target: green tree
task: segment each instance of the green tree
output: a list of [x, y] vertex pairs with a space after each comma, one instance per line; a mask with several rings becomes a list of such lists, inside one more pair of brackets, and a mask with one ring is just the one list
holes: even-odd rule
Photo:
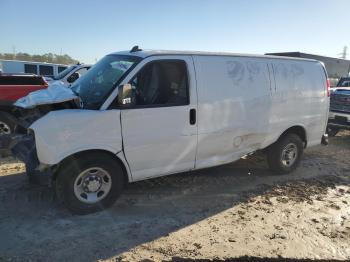
[[[36, 55], [38, 54], [31, 55], [27, 53], [21, 53], [21, 52], [16, 54], [16, 56], [15, 60], [27, 61], [44, 62], [51, 63], [64, 64], [68, 65], [69, 64], [74, 64], [78, 62], [77, 60], [73, 58], [66, 54], [62, 55], [59, 55], [51, 53], [47, 53], [43, 55]], [[11, 53], [0, 53], [0, 59], [9, 60], [14, 60], [13, 58], [13, 54]]]
[[17, 53], [16, 56], [16, 60], [29, 61], [31, 61], [32, 58], [31, 55], [30, 55], [27, 53]]

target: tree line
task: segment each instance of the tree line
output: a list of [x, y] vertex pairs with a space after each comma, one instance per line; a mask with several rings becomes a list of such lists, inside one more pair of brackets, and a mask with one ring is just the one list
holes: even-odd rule
[[78, 61], [66, 54], [62, 55], [52, 54], [54, 53], [49, 53], [41, 55], [31, 55], [27, 53], [21, 53], [21, 52], [16, 54], [6, 53], [0, 53], [0, 59], [11, 60], [31, 61], [36, 62], [45, 62], [49, 63], [66, 64], [74, 64], [78, 62]]

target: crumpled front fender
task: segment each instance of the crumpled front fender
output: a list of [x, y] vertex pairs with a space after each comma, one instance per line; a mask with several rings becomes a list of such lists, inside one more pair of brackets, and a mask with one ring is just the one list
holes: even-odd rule
[[120, 122], [120, 110], [102, 110], [68, 109], [66, 110], [52, 111], [32, 124], [30, 127], [33, 131], [35, 135], [35, 139], [37, 154], [40, 163], [48, 165], [55, 165], [59, 163], [64, 159], [76, 153], [88, 150], [104, 150], [115, 154], [122, 150], [122, 142]]

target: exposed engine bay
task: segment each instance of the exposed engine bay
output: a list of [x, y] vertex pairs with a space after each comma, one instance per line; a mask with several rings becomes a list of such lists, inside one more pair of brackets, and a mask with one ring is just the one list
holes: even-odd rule
[[10, 112], [10, 113], [15, 116], [17, 120], [17, 124], [16, 128], [15, 133], [19, 134], [27, 133], [27, 129], [34, 122], [48, 113], [52, 111], [60, 110], [65, 109], [76, 109], [80, 108], [79, 99], [75, 99], [73, 100], [67, 101], [49, 104], [38, 105], [32, 108], [22, 108], [14, 105]]
[[46, 89], [33, 92], [11, 104], [4, 105], [1, 109], [7, 113], [11, 115], [16, 123], [16, 127], [14, 136], [21, 134], [26, 134], [28, 129], [31, 124], [51, 111], [66, 109], [77, 109], [82, 107], [81, 101], [79, 97], [69, 88], [63, 85], [55, 84], [56, 85], [51, 85]]
[[11, 108], [9, 113], [14, 116], [17, 120], [17, 124], [18, 130], [15, 132], [23, 132], [23, 128], [26, 129], [35, 121], [48, 113], [48, 112], [57, 110], [68, 109], [81, 108], [81, 103], [80, 99], [71, 89], [59, 84], [49, 86], [47, 89], [33, 92], [26, 96], [16, 101]]

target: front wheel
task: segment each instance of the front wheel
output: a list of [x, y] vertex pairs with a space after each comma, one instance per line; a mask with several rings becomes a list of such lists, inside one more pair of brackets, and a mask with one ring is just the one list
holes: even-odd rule
[[268, 163], [271, 170], [276, 173], [283, 174], [289, 173], [295, 170], [299, 164], [302, 156], [304, 147], [303, 148], [303, 143], [301, 139], [298, 135], [294, 134], [288, 134], [280, 138], [277, 142], [276, 142], [268, 148], [267, 155]]
[[96, 212], [109, 207], [115, 202], [121, 193], [125, 182], [123, 174], [123, 170], [117, 160], [107, 154], [101, 153], [92, 153], [90, 154], [84, 154], [79, 157], [75, 157], [66, 162], [59, 168], [55, 184], [57, 197], [72, 213], [79, 214], [87, 214]]
[[0, 135], [8, 135], [13, 133], [15, 128], [15, 124], [14, 122], [9, 115], [4, 113], [0, 113]]

